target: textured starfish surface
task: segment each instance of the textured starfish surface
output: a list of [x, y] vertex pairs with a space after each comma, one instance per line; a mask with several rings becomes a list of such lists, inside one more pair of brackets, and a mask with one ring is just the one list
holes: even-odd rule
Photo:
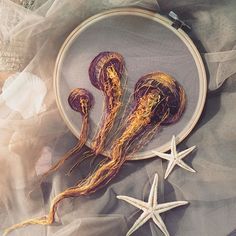
[[144, 224], [150, 219], [152, 219], [157, 226], [158, 226], [165, 236], [169, 236], [168, 230], [167, 229], [160, 215], [162, 213], [170, 210], [177, 207], [188, 204], [188, 202], [186, 201], [177, 201], [159, 204], [158, 204], [157, 200], [158, 180], [158, 174], [155, 174], [154, 180], [151, 189], [148, 200], [148, 202], [146, 202], [133, 198], [126, 196], [117, 196], [117, 198], [123, 200], [136, 207], [143, 211], [141, 215], [136, 221], [129, 231], [127, 232], [126, 236], [130, 235]]
[[192, 152], [195, 148], [196, 150], [196, 146], [193, 146], [189, 148], [178, 153], [176, 149], [176, 139], [174, 135], [173, 135], [171, 143], [171, 152], [170, 154], [162, 153], [157, 151], [153, 151], [153, 153], [159, 157], [168, 161], [169, 161], [165, 174], [164, 178], [166, 179], [174, 168], [177, 165], [182, 168], [188, 171], [192, 172], [196, 172], [196, 171], [187, 165], [182, 159]]

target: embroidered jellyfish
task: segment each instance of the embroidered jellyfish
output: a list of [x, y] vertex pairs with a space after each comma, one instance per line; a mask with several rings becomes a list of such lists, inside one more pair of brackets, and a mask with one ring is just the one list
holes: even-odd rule
[[99, 154], [103, 152], [105, 147], [105, 143], [108, 136], [113, 127], [117, 117], [122, 105], [122, 100], [124, 93], [124, 87], [126, 80], [126, 75], [125, 62], [123, 56], [116, 52], [101, 52], [95, 57], [91, 63], [88, 71], [90, 80], [93, 86], [102, 92], [105, 99], [103, 111], [103, 116], [98, 131], [93, 139], [91, 147], [93, 152], [89, 154], [89, 152], [83, 154], [82, 156], [69, 171], [68, 175], [84, 160], [95, 155]]
[[104, 149], [105, 142], [107, 136], [111, 130], [114, 124], [119, 111], [122, 105], [122, 100], [124, 88], [123, 87], [125, 83], [126, 79], [126, 75], [125, 62], [123, 56], [116, 52], [100, 52], [94, 59], [91, 63], [89, 69], [89, 77], [92, 84], [94, 86], [98, 89], [101, 90], [105, 98], [105, 101], [103, 114], [104, 114], [102, 119], [101, 124], [92, 144], [93, 151], [97, 154], [101, 153]]
[[84, 89], [80, 88], [75, 88], [70, 94], [68, 98], [68, 102], [71, 108], [75, 111], [80, 113], [82, 117], [82, 124], [80, 136], [76, 145], [71, 149], [43, 175], [42, 179], [44, 178], [53, 172], [57, 170], [63, 165], [66, 160], [70, 158], [73, 154], [77, 153], [83, 147], [86, 142], [88, 137], [89, 119], [89, 112], [92, 107], [93, 103], [93, 98], [92, 94], [88, 91]]
[[172, 124], [178, 121], [183, 113], [186, 103], [186, 98], [184, 90], [171, 76], [161, 72], [155, 72], [144, 76], [139, 79], [135, 87], [132, 105], [131, 106], [132, 108], [128, 115], [125, 119], [121, 134], [113, 143], [109, 160], [101, 162], [96, 171], [75, 186], [67, 189], [55, 197], [52, 202], [48, 216], [27, 220], [19, 224], [13, 226], [5, 231], [5, 235], [11, 231], [17, 228], [32, 224], [48, 225], [53, 223], [55, 219], [55, 212], [60, 202], [66, 198], [88, 195], [96, 191], [107, 184], [110, 180], [114, 178], [126, 160], [146, 144], [152, 137], [161, 125], [167, 125]]

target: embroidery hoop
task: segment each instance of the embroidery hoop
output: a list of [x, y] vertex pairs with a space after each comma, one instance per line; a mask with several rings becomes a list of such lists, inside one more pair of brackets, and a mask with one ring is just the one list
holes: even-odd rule
[[[80, 45], [78, 42], [82, 37], [86, 37], [87, 30], [100, 22], [112, 19], [114, 17], [119, 17], [124, 18], [128, 16], [134, 17], [155, 22], [163, 29], [167, 30], [172, 33], [173, 37], [177, 37], [186, 48], [186, 49], [190, 54], [195, 64], [198, 81], [197, 82], [199, 83], [191, 85], [198, 87], [198, 96], [194, 111], [191, 116], [186, 125], [179, 132], [172, 131], [168, 140], [164, 143], [160, 145], [160, 143], [156, 142], [156, 147], [151, 149], [138, 152], [131, 160], [138, 160], [152, 158], [154, 155], [152, 151], [155, 150], [161, 152], [167, 152], [170, 148], [170, 141], [173, 134], [177, 135], [175, 136], [178, 144], [188, 136], [195, 126], [201, 115], [205, 102], [207, 90], [206, 72], [200, 54], [189, 36], [180, 28], [176, 28], [172, 26], [173, 22], [165, 17], [161, 16], [161, 15], [150, 11], [137, 8], [117, 8], [103, 12], [89, 18], [79, 25], [68, 37], [63, 44], [59, 52], [55, 66], [54, 77], [54, 88], [56, 97], [56, 101], [61, 115], [63, 119], [69, 128], [76, 137], [79, 137], [80, 129], [81, 125], [75, 120], [80, 120], [80, 116], [71, 110], [67, 103], [68, 92], [77, 87], [85, 87], [79, 82], [84, 81], [79, 79], [75, 81], [76, 65], [70, 62], [71, 57], [73, 57], [72, 49], [76, 42]], [[89, 80], [87, 77], [87, 87], [95, 96], [99, 96], [99, 92], [89, 84]], [[89, 64], [84, 63], [82, 60], [78, 60], [78, 65], [88, 68]], [[90, 117], [95, 118], [99, 113], [99, 109], [96, 109], [97, 114], [93, 113]], [[92, 130], [94, 130], [96, 122], [96, 121], [92, 121]], [[102, 154], [109, 156], [109, 151], [106, 151]], [[90, 146], [91, 142], [90, 138], [86, 145]], [[84, 48], [83, 54], [89, 48]], [[190, 80], [194, 75], [189, 75]], [[189, 101], [191, 96], [186, 96]], [[98, 53], [94, 52], [94, 58]], [[65, 79], [69, 83], [65, 85]], [[187, 103], [186, 114], [189, 105]], [[159, 133], [160, 140], [162, 133]], [[138, 25], [136, 26], [140, 28], [142, 26]], [[96, 42], [96, 38], [94, 38], [94, 43]], [[100, 103], [100, 112], [102, 107]], [[178, 124], [177, 122], [172, 128]], [[100, 119], [97, 122], [99, 124]]]

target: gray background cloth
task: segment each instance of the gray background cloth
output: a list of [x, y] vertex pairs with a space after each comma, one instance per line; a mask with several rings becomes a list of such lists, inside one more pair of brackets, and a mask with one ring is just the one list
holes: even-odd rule
[[[127, 195], [146, 201], [155, 172], [159, 174], [159, 185], [158, 194], [160, 203], [177, 200], [187, 200], [191, 204], [163, 214], [163, 218], [171, 235], [180, 236], [193, 236], [197, 235], [208, 236], [236, 236], [236, 168], [235, 101], [236, 97], [235, 64], [236, 60], [235, 43], [236, 1], [202, 0], [157, 1], [151, 0], [81, 0], [77, 1], [69, 0], [37, 0], [27, 9], [9, 0], [0, 0], [0, 15], [2, 20], [0, 26], [1, 50], [7, 46], [11, 51], [11, 44], [20, 41], [24, 56], [9, 54], [7, 60], [2, 57], [1, 72], [7, 71], [18, 59], [21, 66], [20, 73], [29, 72], [40, 77], [47, 87], [47, 93], [44, 99], [45, 106], [41, 113], [24, 120], [19, 113], [10, 109], [3, 101], [0, 105], [0, 231], [13, 224], [26, 219], [44, 215], [48, 212], [50, 201], [53, 197], [88, 174], [86, 164], [82, 165], [68, 178], [65, 174], [75, 160], [69, 161], [62, 169], [45, 180], [41, 186], [37, 185], [40, 175], [67, 150], [75, 144], [75, 139], [62, 120], [56, 106], [52, 83], [52, 77], [55, 60], [61, 45], [70, 32], [83, 20], [103, 10], [123, 6], [137, 6], [167, 14], [171, 9], [192, 26], [191, 37], [198, 48], [207, 66], [208, 84], [209, 89], [205, 108], [200, 120], [189, 137], [177, 147], [180, 150], [197, 144], [197, 151], [191, 154], [186, 160], [198, 173], [193, 174], [177, 167], [167, 180], [163, 182], [163, 176], [167, 163], [157, 158], [149, 160], [126, 163], [116, 178], [107, 186], [91, 196], [68, 199], [61, 203], [57, 212], [57, 222], [51, 226], [31, 226], [14, 231], [11, 235], [38, 236], [78, 236], [124, 236], [141, 213], [130, 205], [117, 199], [115, 195]], [[132, 235], [137, 236], [149, 235], [153, 236], [162, 235], [158, 228], [150, 221]], [[29, 195], [31, 189], [35, 190]]]

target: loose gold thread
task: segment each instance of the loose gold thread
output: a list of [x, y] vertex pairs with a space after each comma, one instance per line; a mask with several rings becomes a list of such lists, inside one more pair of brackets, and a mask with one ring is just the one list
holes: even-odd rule
[[[121, 80], [124, 79], [124, 75], [126, 72], [124, 65], [123, 57], [116, 53], [103, 54], [104, 55], [97, 64], [97, 68], [99, 68], [98, 79], [103, 86], [103, 92], [107, 100], [104, 109], [107, 113], [102, 119], [102, 125], [99, 130], [97, 134], [95, 135], [94, 140], [92, 144], [92, 149], [96, 155], [104, 151], [104, 148], [106, 136], [111, 130], [113, 126], [118, 113], [122, 105], [122, 101], [121, 103], [123, 93], [123, 89]], [[121, 78], [119, 77], [118, 72], [113, 64], [106, 67], [106, 64], [112, 59], [117, 59], [123, 69], [122, 73]]]
[[[104, 162], [100, 163], [97, 170], [84, 180], [80, 182], [74, 187], [68, 189], [61, 193], [53, 199], [48, 216], [40, 218], [27, 220], [21, 223], [13, 226], [5, 230], [4, 236], [13, 230], [27, 225], [34, 224], [39, 224], [43, 225], [52, 224], [55, 219], [55, 212], [60, 201], [66, 198], [87, 195], [92, 193], [96, 191], [101, 187], [105, 185], [116, 175], [127, 158], [123, 153], [124, 150], [122, 150], [124, 144], [133, 137], [143, 128], [150, 124], [153, 108], [160, 102], [160, 98], [159, 94], [155, 94], [151, 92], [149, 93], [145, 93], [145, 95], [139, 99], [139, 102], [136, 109], [127, 117], [128, 124], [127, 128], [120, 137], [116, 140], [112, 146], [111, 151], [111, 160]], [[158, 127], [164, 120], [168, 118], [169, 112], [167, 110], [161, 120], [157, 122], [156, 127]], [[180, 88], [180, 99], [185, 100], [184, 90]], [[180, 100], [180, 110], [183, 112], [185, 101]], [[178, 117], [176, 116], [172, 121], [176, 121]], [[181, 115], [178, 111], [176, 115]]]

